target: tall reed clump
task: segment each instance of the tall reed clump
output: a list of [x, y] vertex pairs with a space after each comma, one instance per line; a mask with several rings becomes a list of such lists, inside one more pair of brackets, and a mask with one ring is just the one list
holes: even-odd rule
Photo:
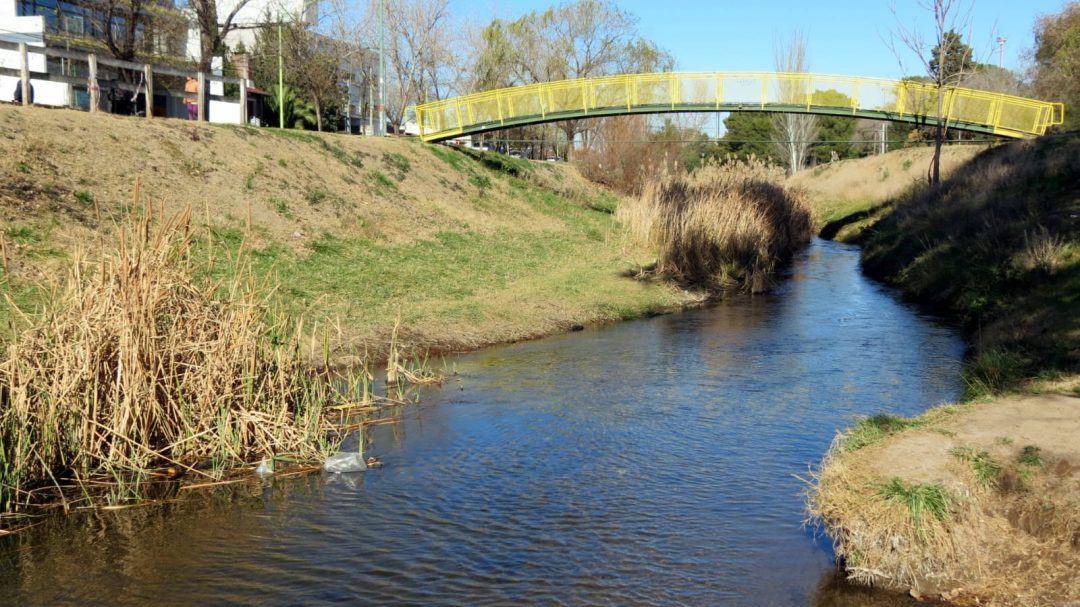
[[657, 271], [682, 282], [708, 287], [740, 287], [755, 293], [766, 289], [778, 263], [809, 242], [812, 232], [811, 212], [803, 193], [782, 186], [783, 173], [754, 158], [744, 162], [731, 160], [707, 164], [687, 176], [664, 172], [646, 184], [641, 196], [621, 206], [617, 214], [633, 236], [658, 250]]
[[291, 338], [287, 325], [269, 315], [267, 295], [254, 288], [249, 272], [238, 271], [226, 284], [195, 279], [207, 269], [191, 259], [190, 210], [154, 227], [147, 218], [119, 227], [116, 246], [92, 263], [77, 255], [65, 282], [57, 288], [50, 308], [10, 344], [0, 360], [0, 513], [37, 502], [36, 491], [52, 487], [69, 496], [98, 483], [127, 485], [145, 478], [154, 467], [168, 466], [208, 476], [267, 454], [288, 454], [298, 458], [316, 458], [327, 446], [328, 428], [321, 408], [329, 393], [328, 382], [305, 371], [297, 339]]

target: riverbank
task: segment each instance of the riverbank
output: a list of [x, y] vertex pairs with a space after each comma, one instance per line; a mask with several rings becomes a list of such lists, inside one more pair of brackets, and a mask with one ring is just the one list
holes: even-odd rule
[[902, 289], [908, 297], [963, 322], [972, 348], [965, 366], [965, 405], [940, 407], [912, 420], [876, 415], [838, 435], [810, 491], [810, 510], [834, 539], [839, 560], [853, 579], [964, 604], [1055, 605], [1080, 600], [1080, 450], [1075, 439], [1080, 430], [1080, 205], [1075, 193], [1080, 185], [1080, 134], [1007, 144], [987, 151], [957, 169], [938, 189], [922, 189], [832, 221], [848, 228], [847, 238], [863, 244], [862, 266], [868, 274]]
[[[629, 276], [652, 255], [624, 238], [612, 214], [617, 196], [582, 179], [570, 165], [496, 157], [487, 161], [411, 139], [376, 139], [330, 134], [218, 126], [0, 105], [0, 224], [6, 244], [0, 291], [30, 313], [45, 301], [52, 277], [62, 275], [76, 250], [109, 237], [118, 222], [151, 200], [162, 217], [192, 206], [195, 254], [215, 259], [215, 277], [226, 280], [236, 272], [230, 261], [245, 250], [256, 276], [283, 287], [272, 298], [288, 316], [303, 317], [328, 343], [333, 356], [340, 362], [384, 354], [397, 316], [401, 317], [399, 344], [405, 351], [457, 351], [542, 336], [590, 324], [665, 312], [700, 303], [704, 297], [659, 281], [637, 281]], [[25, 318], [0, 305], [0, 331], [6, 340], [26, 326]]]

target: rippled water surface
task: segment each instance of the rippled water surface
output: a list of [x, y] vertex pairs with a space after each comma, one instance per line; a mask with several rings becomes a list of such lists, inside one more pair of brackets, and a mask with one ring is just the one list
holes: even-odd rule
[[856, 415], [883, 412], [910, 414], [958, 396], [962, 344], [954, 330], [896, 301], [893, 295], [859, 274], [856, 249], [816, 241], [775, 293], [692, 312], [606, 327], [456, 358], [460, 381], [427, 393], [401, 424], [374, 429], [371, 450], [382, 455], [386, 467], [360, 475], [282, 479], [241, 489], [196, 492], [182, 503], [68, 518], [0, 541], [0, 602], [19, 604], [93, 604], [654, 605], [901, 605], [905, 599], [850, 588], [835, 580], [829, 543], [803, 528], [802, 476], [820, 459], [834, 434]]

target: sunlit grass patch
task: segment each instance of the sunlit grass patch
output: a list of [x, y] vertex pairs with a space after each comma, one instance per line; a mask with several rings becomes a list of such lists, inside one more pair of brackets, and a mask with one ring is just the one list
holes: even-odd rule
[[951, 454], [959, 460], [970, 464], [976, 481], [979, 485], [985, 487], [996, 486], [1002, 473], [1002, 466], [995, 461], [987, 451], [974, 449], [969, 447], [958, 447], [951, 450]]
[[938, 521], [944, 521], [948, 518], [950, 510], [950, 502], [946, 491], [940, 483], [914, 483], [908, 484], [899, 478], [893, 478], [878, 487], [877, 495], [887, 503], [901, 506], [907, 509], [916, 528], [921, 531], [927, 518], [931, 518]]

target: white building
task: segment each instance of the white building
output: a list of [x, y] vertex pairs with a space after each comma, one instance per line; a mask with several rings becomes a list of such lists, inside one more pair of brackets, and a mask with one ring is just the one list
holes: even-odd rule
[[[41, 48], [45, 46], [45, 17], [39, 15], [23, 16], [19, 15], [18, 0], [0, 0], [0, 41], [11, 43], [26, 43], [31, 50], [28, 54], [29, 68], [34, 95], [34, 101], [39, 104], [59, 106], [66, 105], [69, 99], [68, 86], [43, 79], [47, 71], [45, 54], [31, 52], [34, 47]], [[16, 83], [20, 80], [19, 76], [8, 72], [0, 73], [0, 101], [13, 101]], [[0, 49], [0, 69], [17, 71], [21, 69], [21, 58], [16, 50]], [[35, 76], [40, 75], [42, 80]]]
[[[255, 46], [256, 31], [263, 26], [281, 21], [289, 21], [299, 19], [308, 24], [315, 24], [318, 14], [317, 0], [249, 0], [246, 4], [240, 8], [233, 21], [235, 28], [226, 37], [225, 43], [231, 49], [236, 49], [241, 42], [249, 50]], [[192, 17], [192, 25], [187, 38], [187, 56], [196, 62], [201, 59], [200, 32]], [[217, 5], [219, 22], [223, 22], [241, 0], [219, 0]]]

